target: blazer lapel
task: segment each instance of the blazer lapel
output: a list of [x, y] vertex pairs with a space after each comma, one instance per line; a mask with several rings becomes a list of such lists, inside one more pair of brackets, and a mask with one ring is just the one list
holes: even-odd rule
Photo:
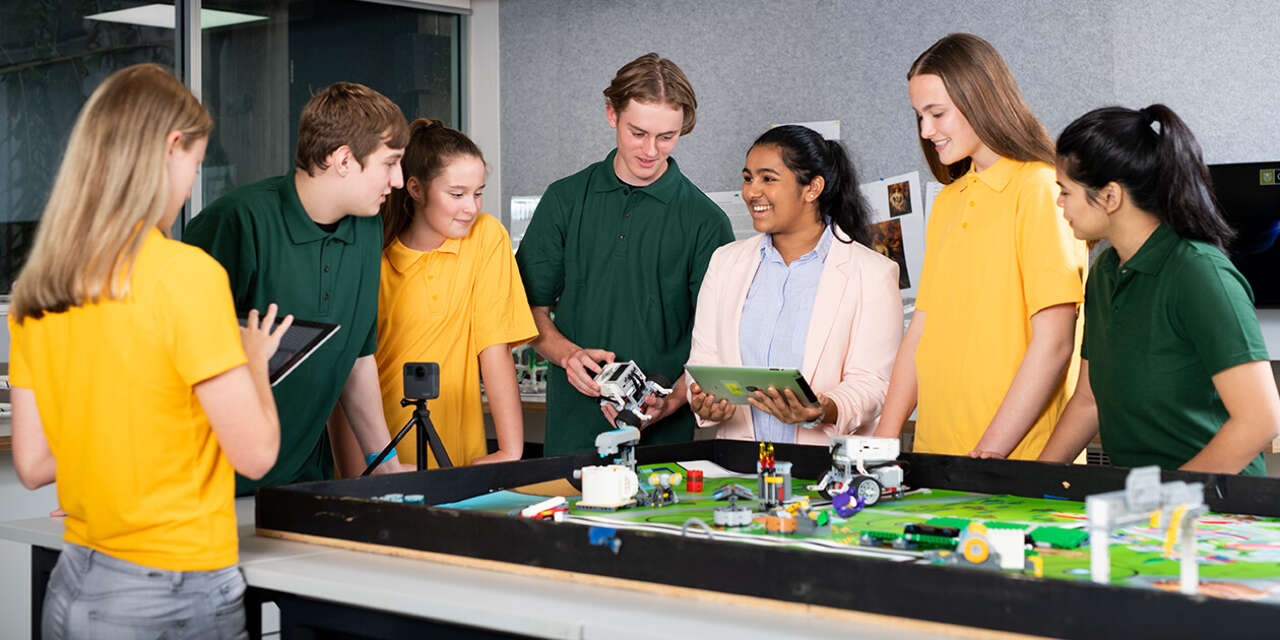
[[820, 357], [836, 323], [836, 315], [855, 270], [852, 258], [853, 245], [834, 240], [831, 245], [822, 273], [815, 298], [805, 345], [802, 372], [808, 380], [812, 380]]
[[757, 234], [744, 247], [747, 253], [743, 266], [727, 284], [734, 287], [728, 300], [732, 303], [728, 313], [726, 331], [723, 335], [724, 340], [723, 349], [727, 363], [731, 366], [742, 366], [739, 334], [742, 314], [749, 289], [760, 264], [760, 250], [763, 240], [763, 234]]

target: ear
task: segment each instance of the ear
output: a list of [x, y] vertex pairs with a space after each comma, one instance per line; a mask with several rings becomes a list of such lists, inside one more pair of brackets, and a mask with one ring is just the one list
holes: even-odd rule
[[608, 122], [611, 128], [617, 128], [618, 124], [618, 114], [615, 110], [612, 104], [607, 102], [606, 105], [606, 114]]
[[803, 197], [805, 202], [817, 203], [816, 202], [825, 188], [825, 179], [821, 176], [815, 176], [812, 180], [803, 190]]
[[1114, 181], [1108, 183], [1099, 189], [1097, 199], [1107, 214], [1112, 214], [1119, 210], [1124, 203], [1126, 195], [1120, 185]]
[[350, 147], [346, 145], [342, 145], [330, 152], [326, 159], [327, 164], [342, 177], [346, 177], [352, 169], [354, 164], [354, 156]]
[[165, 138], [165, 142], [166, 154], [170, 156], [173, 154], [180, 144], [183, 137], [181, 132], [177, 130], [173, 130], [168, 133]]
[[425, 200], [425, 189], [423, 185], [416, 176], [409, 176], [405, 182], [405, 188], [415, 203], [423, 203]]

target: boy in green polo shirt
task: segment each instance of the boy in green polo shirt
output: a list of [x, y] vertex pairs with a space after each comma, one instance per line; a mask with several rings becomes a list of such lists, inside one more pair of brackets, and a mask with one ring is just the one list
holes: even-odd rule
[[[339, 400], [363, 452], [377, 453], [389, 441], [374, 358], [382, 231], [379, 208], [386, 195], [403, 184], [399, 160], [410, 135], [401, 109], [384, 96], [361, 84], [338, 82], [313, 96], [301, 112], [294, 172], [237, 188], [209, 205], [187, 226], [182, 240], [203, 248], [223, 265], [229, 277], [238, 314], [277, 302], [281, 315], [292, 314], [298, 319], [339, 324], [340, 330], [273, 389], [281, 424], [280, 452], [274, 468], [256, 482], [236, 475], [237, 494], [249, 493], [256, 487], [332, 478], [333, 458], [325, 423]], [[398, 458], [393, 455], [376, 470], [390, 472], [401, 470]]]
[[603, 362], [634, 360], [646, 374], [660, 374], [677, 381], [675, 391], [664, 399], [652, 399], [645, 412], [651, 417], [641, 431], [644, 445], [692, 440], [695, 420], [688, 409], [682, 369], [689, 352], [695, 302], [709, 259], [716, 248], [733, 240], [730, 224], [722, 211], [681, 173], [671, 153], [678, 139], [694, 129], [697, 102], [688, 80], [676, 64], [651, 52], [621, 67], [605, 92], [607, 120], [616, 131], [617, 146], [605, 159], [551, 185], [541, 199], [516, 255], [540, 336], [532, 344], [554, 366], [549, 373], [545, 454], [555, 455], [594, 450], [595, 435], [610, 428], [613, 412], [601, 409], [594, 377]]

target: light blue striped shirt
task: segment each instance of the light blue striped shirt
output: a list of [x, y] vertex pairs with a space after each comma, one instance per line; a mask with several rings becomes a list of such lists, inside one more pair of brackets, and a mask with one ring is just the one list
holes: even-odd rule
[[[814, 249], [787, 265], [773, 244], [771, 234], [766, 234], [761, 245], [761, 260], [753, 279], [743, 307], [739, 336], [742, 366], [796, 368], [802, 368], [807, 333], [821, 275], [834, 236], [829, 225]], [[794, 443], [796, 426], [782, 422], [767, 413], [751, 407], [756, 441]]]

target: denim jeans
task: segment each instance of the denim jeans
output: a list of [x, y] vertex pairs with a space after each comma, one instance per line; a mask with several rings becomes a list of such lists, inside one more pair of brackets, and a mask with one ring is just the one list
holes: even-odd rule
[[144, 639], [246, 639], [244, 604], [245, 583], [238, 565], [219, 570], [178, 572], [149, 568], [112, 557], [87, 547], [66, 543], [52, 573], [45, 599], [41, 625], [43, 637], [48, 640], [83, 639], [139, 640]]

